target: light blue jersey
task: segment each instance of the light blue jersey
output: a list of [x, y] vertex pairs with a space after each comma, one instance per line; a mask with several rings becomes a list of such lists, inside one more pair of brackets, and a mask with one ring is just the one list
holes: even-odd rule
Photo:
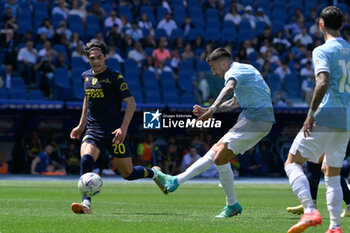
[[230, 79], [234, 79], [237, 83], [234, 91], [243, 111], [243, 114], [247, 119], [255, 121], [262, 121], [275, 122], [274, 114], [271, 99], [270, 90], [268, 86], [265, 82], [258, 70], [253, 67], [252, 65], [233, 62], [229, 70], [225, 74], [225, 85]]
[[315, 69], [315, 76], [317, 81], [317, 75], [321, 72], [325, 72], [329, 73], [329, 84], [328, 89], [315, 115], [315, 124], [328, 127], [350, 130], [350, 45], [341, 38], [333, 38], [328, 40], [322, 45], [314, 49], [313, 54], [313, 61]]

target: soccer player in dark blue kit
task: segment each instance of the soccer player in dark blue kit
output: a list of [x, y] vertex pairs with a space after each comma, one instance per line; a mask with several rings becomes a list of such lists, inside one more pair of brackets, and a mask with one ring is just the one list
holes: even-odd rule
[[[116, 159], [117, 167], [124, 179], [128, 180], [132, 180], [149, 177], [153, 179], [165, 194], [166, 190], [158, 180], [156, 173], [151, 169], [140, 166], [133, 166], [131, 157], [124, 143], [129, 124], [136, 108], [136, 103], [122, 75], [118, 72], [111, 69], [105, 64], [106, 58], [107, 46], [102, 42], [96, 42], [90, 41], [86, 46], [86, 52], [91, 68], [82, 74], [82, 79], [84, 86], [85, 96], [79, 125], [71, 131], [70, 136], [73, 139], [79, 139], [84, 130], [86, 129], [81, 146], [81, 168], [80, 175], [93, 171], [94, 163], [98, 158], [101, 151], [107, 149]], [[73, 203], [71, 207], [74, 213], [79, 214], [91, 214], [91, 197], [82, 196], [82, 203]], [[124, 116], [121, 111], [121, 105], [122, 99], [126, 104], [126, 108]]]

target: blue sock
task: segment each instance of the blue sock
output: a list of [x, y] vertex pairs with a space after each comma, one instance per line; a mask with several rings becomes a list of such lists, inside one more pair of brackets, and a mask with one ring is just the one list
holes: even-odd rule
[[[86, 173], [94, 171], [93, 170], [94, 164], [94, 160], [92, 156], [88, 154], [85, 154], [81, 159], [81, 166], [80, 175], [82, 175]], [[83, 195], [82, 198], [83, 202], [85, 200], [87, 200], [91, 202], [91, 197], [88, 197]]]
[[153, 170], [142, 166], [134, 166], [133, 171], [129, 176], [124, 179], [129, 180], [134, 180], [142, 178], [153, 178], [154, 174]]
[[347, 185], [346, 179], [342, 176], [341, 177], [341, 183], [343, 194], [343, 199], [347, 206], [348, 205], [350, 204], [350, 191]]
[[310, 188], [310, 192], [313, 200], [317, 200], [317, 198], [318, 188], [321, 176], [321, 170], [322, 164], [316, 164], [311, 162], [307, 162], [307, 170], [306, 175], [309, 182]]

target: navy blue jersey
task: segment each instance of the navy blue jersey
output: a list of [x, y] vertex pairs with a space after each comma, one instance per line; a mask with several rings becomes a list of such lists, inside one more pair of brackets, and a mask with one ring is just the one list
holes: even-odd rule
[[110, 135], [112, 131], [120, 127], [124, 116], [121, 112], [121, 103], [123, 99], [132, 96], [127, 84], [121, 74], [107, 67], [105, 71], [97, 75], [93, 74], [91, 69], [82, 73], [82, 78], [84, 85], [84, 89], [87, 102], [87, 131], [92, 131], [99, 136]]

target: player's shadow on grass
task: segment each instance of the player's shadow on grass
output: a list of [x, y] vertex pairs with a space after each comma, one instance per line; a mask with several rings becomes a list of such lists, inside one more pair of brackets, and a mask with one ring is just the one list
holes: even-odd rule
[[145, 212], [141, 213], [114, 213], [112, 214], [119, 215], [146, 215], [161, 216], [185, 216], [184, 214], [168, 213], [169, 212], [165, 213], [154, 213]]

